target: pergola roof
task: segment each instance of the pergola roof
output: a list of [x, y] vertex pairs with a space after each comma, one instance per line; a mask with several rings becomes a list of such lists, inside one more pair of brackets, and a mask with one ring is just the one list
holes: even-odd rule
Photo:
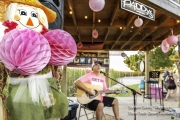
[[[140, 27], [135, 27], [134, 22], [138, 17], [138, 15], [132, 13], [121, 9], [119, 5], [120, 0], [105, 0], [105, 7], [99, 12], [94, 12], [90, 9], [89, 4], [89, 0], [64, 0], [64, 27], [63, 29], [70, 33], [73, 37], [77, 43], [82, 41], [83, 45], [83, 50], [107, 50], [111, 51], [116, 50], [121, 51], [119, 50], [133, 51], [151, 49], [154, 47], [159, 46], [164, 39], [168, 37], [171, 33], [170, 29], [174, 28], [173, 29], [173, 34], [178, 35], [180, 32], [180, 25], [177, 21], [178, 16], [174, 16], [170, 13], [152, 4], [147, 5], [155, 9], [155, 21], [150, 20], [146, 18], [141, 17], [143, 20], [143, 25]], [[98, 38], [94, 39], [92, 36], [92, 32], [95, 28], [99, 34]], [[71, 10], [73, 14], [68, 14]], [[97, 22], [99, 18], [102, 22]], [[142, 2], [145, 0], [137, 0]], [[87, 20], [84, 16], [88, 16]], [[144, 4], [149, 4], [145, 2]], [[122, 27], [122, 29], [119, 28]]]

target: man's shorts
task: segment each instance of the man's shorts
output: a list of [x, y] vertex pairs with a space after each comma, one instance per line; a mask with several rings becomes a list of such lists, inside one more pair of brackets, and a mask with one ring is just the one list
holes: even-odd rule
[[[86, 107], [90, 109], [91, 110], [96, 111], [97, 107], [100, 102], [99, 100], [94, 100], [89, 103], [84, 105]], [[107, 107], [112, 107], [112, 104], [115, 98], [109, 97], [104, 96], [103, 98], [103, 102], [101, 102], [105, 104], [103, 105]]]

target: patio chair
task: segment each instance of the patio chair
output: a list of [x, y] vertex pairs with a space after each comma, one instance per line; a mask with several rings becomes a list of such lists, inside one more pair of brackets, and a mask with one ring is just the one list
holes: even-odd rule
[[[144, 92], [143, 97], [143, 101], [144, 103], [144, 98], [146, 98], [150, 99], [150, 104], [151, 106], [152, 104], [152, 100], [151, 100], [154, 96], [155, 97], [155, 101], [157, 101], [158, 96], [160, 100], [160, 106], [161, 104], [161, 99], [162, 95], [161, 88], [159, 86], [159, 81], [160, 71], [150, 71], [149, 74], [149, 80], [145, 80], [144, 84], [145, 83], [149, 85], [149, 93], [145, 93], [145, 88], [144, 91], [140, 91], [143, 92]], [[153, 94], [152, 92], [153, 88], [154, 89], [155, 89]]]
[[[91, 110], [82, 104], [80, 102], [80, 107], [79, 111], [78, 120], [80, 120], [80, 117], [85, 116], [86, 116], [87, 120], [94, 118], [95, 118], [95, 111]], [[84, 113], [86, 114], [81, 115], [81, 109], [84, 109]], [[88, 115], [91, 114], [94, 116], [92, 118], [88, 118]], [[104, 119], [106, 120], [104, 112], [103, 113]], [[88, 111], [89, 111], [89, 112], [88, 113]]]

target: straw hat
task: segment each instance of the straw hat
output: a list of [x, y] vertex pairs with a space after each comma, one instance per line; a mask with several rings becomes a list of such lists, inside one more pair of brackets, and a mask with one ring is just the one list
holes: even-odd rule
[[1, 0], [3, 1], [13, 3], [19, 3], [32, 6], [39, 8], [40, 8], [44, 11], [47, 16], [48, 20], [48, 22], [53, 22], [56, 18], [56, 12], [55, 12], [47, 7], [43, 5], [37, 0]]

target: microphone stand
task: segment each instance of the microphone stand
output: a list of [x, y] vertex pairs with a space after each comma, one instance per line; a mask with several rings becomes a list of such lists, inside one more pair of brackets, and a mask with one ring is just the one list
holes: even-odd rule
[[103, 73], [105, 77], [106, 76], [108, 78], [109, 78], [117, 83], [121, 84], [122, 85], [130, 90], [131, 90], [132, 94], [133, 94], [134, 102], [134, 120], [136, 120], [136, 99], [135, 98], [136, 94], [142, 95], [140, 93], [129, 87], [117, 81], [110, 77], [105, 73], [103, 72], [99, 72], [102, 73]]
[[164, 103], [164, 96], [162, 95], [164, 95], [163, 91], [164, 83], [163, 84], [164, 81], [162, 79], [162, 92], [161, 90], [162, 98], [162, 107], [160, 111], [158, 113], [164, 112], [165, 111], [169, 111], [170, 113], [170, 110], [166, 109], [165, 110]]

